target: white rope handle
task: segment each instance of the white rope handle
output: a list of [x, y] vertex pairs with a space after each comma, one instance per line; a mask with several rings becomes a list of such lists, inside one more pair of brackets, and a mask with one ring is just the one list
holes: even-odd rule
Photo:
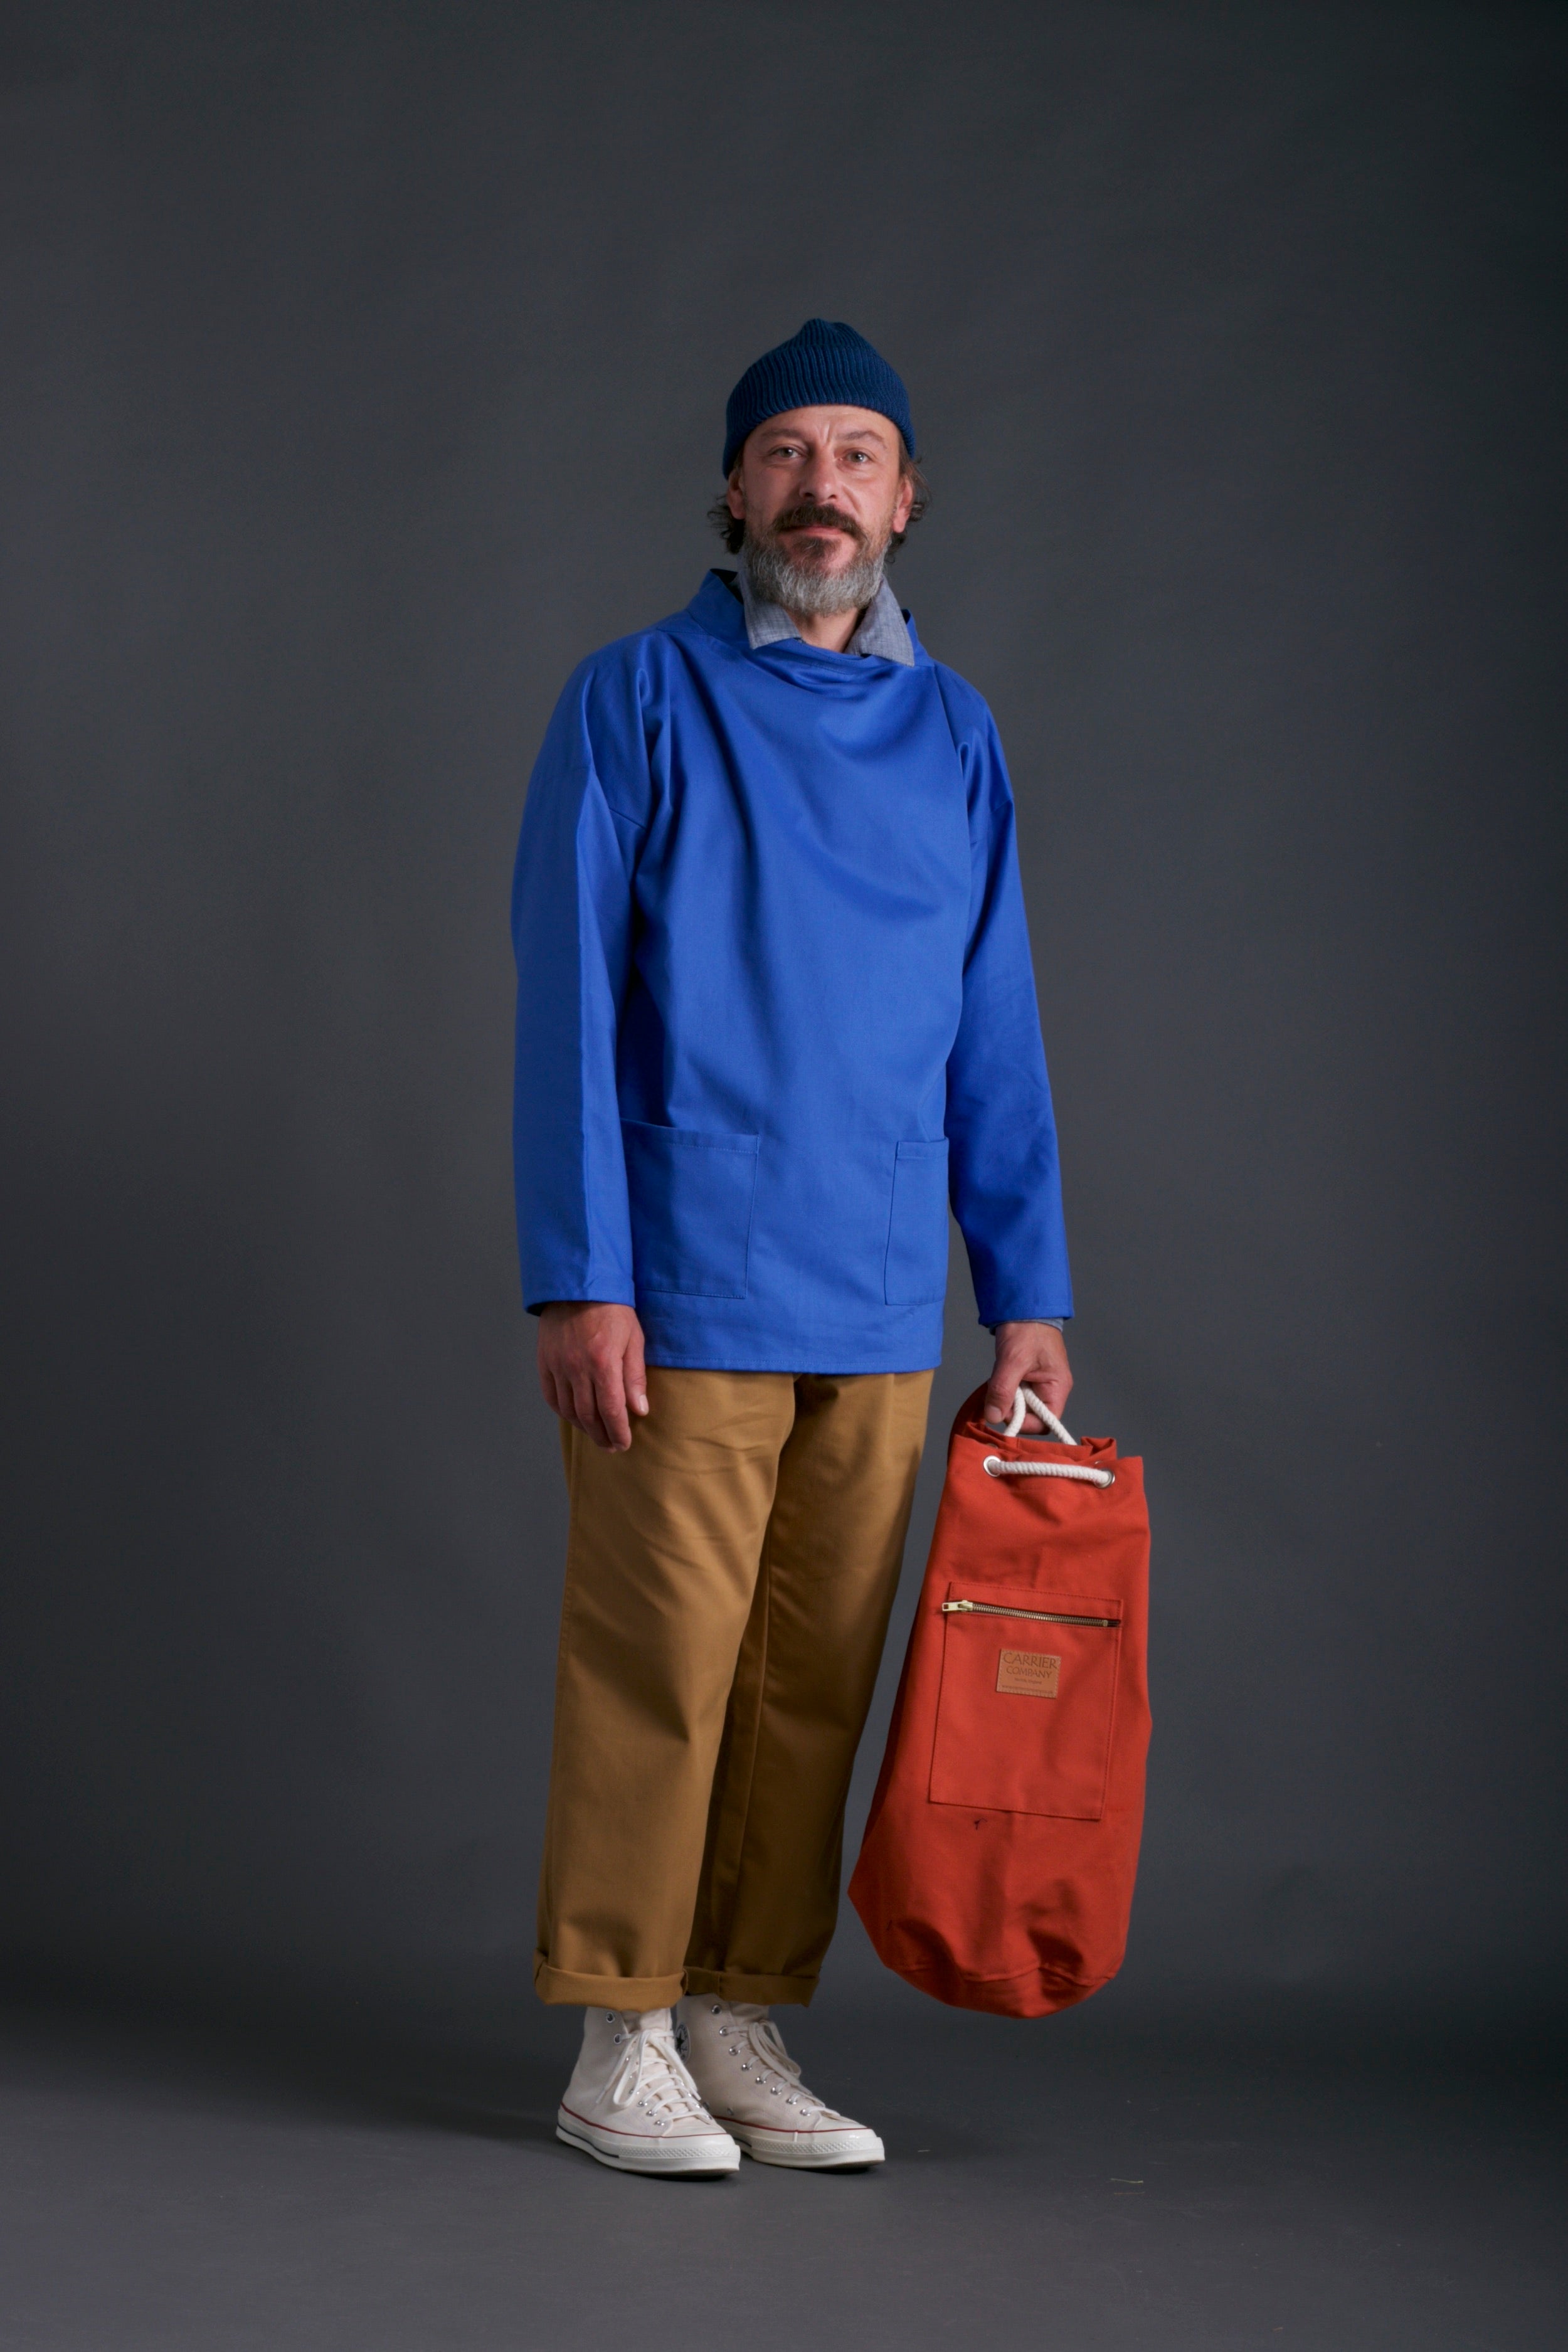
[[[1106, 1487], [1115, 1483], [1114, 1472], [1081, 1465], [1024, 1461], [1007, 1462], [994, 1454], [984, 1457], [982, 1468], [992, 1476], [1056, 1477]], [[1060, 1444], [1075, 1445], [1077, 1441], [1031, 1389], [1021, 1385], [1016, 1397], [1013, 1412], [1003, 1433], [1011, 1438], [1019, 1435], [1026, 1414], [1033, 1411]]]
[[1058, 1443], [1073, 1446], [1077, 1442], [1066, 1427], [1049, 1410], [1034, 1391], [1026, 1386], [1020, 1386], [1016, 1393], [1011, 1417], [1003, 1433], [1010, 1438], [1019, 1435], [1026, 1413], [1032, 1411]]
[[1092, 1466], [1056, 1463], [1005, 1461], [994, 1454], [984, 1458], [982, 1466], [988, 1475], [995, 1477], [1005, 1476], [1058, 1478], [1089, 1484], [1104, 1488], [1115, 1483], [1115, 1474]]

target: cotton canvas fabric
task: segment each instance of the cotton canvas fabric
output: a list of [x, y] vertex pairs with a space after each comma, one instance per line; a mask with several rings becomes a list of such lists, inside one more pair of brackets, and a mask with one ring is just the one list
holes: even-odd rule
[[[910, 1983], [949, 2004], [1016, 2017], [1036, 2017], [1079, 2002], [1110, 1979], [1123, 1959], [1140, 1846], [1150, 1720], [1145, 1654], [1150, 1537], [1141, 1461], [1119, 1456], [1110, 1438], [1084, 1438], [1069, 1447], [1047, 1439], [1005, 1438], [983, 1421], [985, 1390], [977, 1389], [960, 1410], [952, 1431], [944, 1487], [883, 1762], [849, 1894], [881, 1958]], [[1082, 1466], [1112, 1473], [1110, 1485], [987, 1473], [986, 1461]]]
[[929, 1403], [930, 1374], [789, 1378], [654, 1369], [649, 1377], [650, 1411], [626, 1454], [607, 1453], [568, 1424], [562, 1431], [572, 1510], [534, 1983], [544, 2000], [648, 2010], [689, 1990], [759, 2002], [808, 2002], [837, 1921], [845, 1801], [897, 1585]]
[[526, 1303], [591, 1299], [635, 1306], [654, 1365], [794, 1372], [868, 1373], [931, 1369], [940, 1360], [950, 1200], [966, 1242], [982, 1321], [1071, 1314], [1057, 1145], [1018, 870], [1011, 787], [994, 725], [980, 695], [912, 640], [914, 663], [832, 653], [795, 639], [752, 648], [738, 598], [714, 572], [685, 611], [606, 648], [578, 667], [561, 698], [530, 784], [515, 876], [514, 933], [519, 969], [515, 1159]]

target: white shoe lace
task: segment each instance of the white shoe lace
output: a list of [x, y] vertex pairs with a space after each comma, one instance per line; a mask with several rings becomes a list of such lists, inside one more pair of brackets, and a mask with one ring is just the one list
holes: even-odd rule
[[648, 2028], [642, 2025], [637, 2012], [605, 2013], [618, 2025], [612, 2043], [626, 2045], [608, 2093], [612, 2106], [634, 2106], [649, 2118], [656, 2132], [667, 2132], [673, 2123], [689, 2120], [713, 2121], [679, 2055], [673, 2027]]
[[[789, 2055], [779, 2030], [764, 2007], [736, 2003], [730, 2005], [730, 2022], [718, 2025], [719, 2037], [738, 2062], [738, 2071], [805, 2117], [836, 2117], [837, 2114], [803, 2086], [801, 2065]], [[722, 2018], [723, 2004], [711, 2002], [710, 2012]]]

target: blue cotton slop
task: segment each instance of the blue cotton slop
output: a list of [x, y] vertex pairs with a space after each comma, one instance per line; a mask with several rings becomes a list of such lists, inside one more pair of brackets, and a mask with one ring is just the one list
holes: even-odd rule
[[914, 662], [831, 653], [795, 638], [752, 648], [741, 604], [714, 572], [685, 611], [597, 653], [576, 670], [560, 699], [528, 789], [512, 909], [520, 982], [516, 1105], [517, 1203], [526, 1301], [590, 1298], [636, 1305], [653, 1363], [718, 1369], [851, 1372], [925, 1370], [940, 1360], [950, 1202], [966, 1240], [982, 1322], [1071, 1314], [1056, 1139], [1016, 857], [1011, 791], [994, 725], [981, 697], [910, 637]]

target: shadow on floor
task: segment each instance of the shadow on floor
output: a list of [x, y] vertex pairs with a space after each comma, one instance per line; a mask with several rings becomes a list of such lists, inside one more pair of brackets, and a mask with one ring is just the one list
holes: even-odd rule
[[470, 2048], [321, 2016], [268, 2021], [17, 2002], [0, 2017], [0, 2196], [12, 2240], [0, 2301], [0, 2341], [38, 2352], [595, 2352], [626, 2339], [655, 2352], [742, 2334], [757, 2351], [874, 2352], [984, 2344], [988, 2352], [1226, 2352], [1229, 2347], [1311, 2347], [1314, 2352], [1532, 2352], [1568, 2339], [1561, 2260], [1564, 2147], [1558, 2078], [1534, 2047], [1426, 2042], [1326, 2029], [1131, 2032], [1074, 2017], [1026, 2027], [941, 2011], [896, 1988], [890, 2000], [788, 2020], [810, 2082], [883, 2132], [890, 2160], [879, 2173], [822, 2179], [745, 2166], [733, 2182], [651, 2183], [609, 2174], [554, 2141], [552, 2115], [574, 2041], [574, 2016], [530, 2011], [505, 2045]]

